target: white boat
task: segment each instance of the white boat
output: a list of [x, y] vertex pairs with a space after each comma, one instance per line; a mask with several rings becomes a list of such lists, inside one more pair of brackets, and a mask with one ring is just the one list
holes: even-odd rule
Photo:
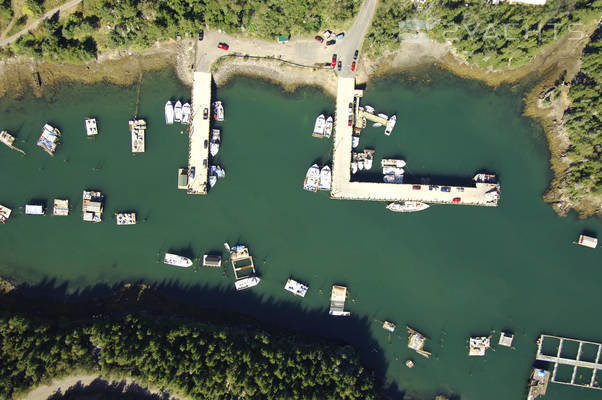
[[209, 183], [210, 187], [213, 187], [216, 183], [218, 178], [216, 177], [218, 176], [211, 175], [213, 176], [209, 176]]
[[373, 157], [371, 153], [366, 153], [364, 159], [364, 166], [366, 170], [370, 170], [372, 168], [373, 162]]
[[0, 223], [4, 224], [9, 218], [11, 214], [12, 210], [6, 206], [0, 205]]
[[191, 107], [189, 103], [185, 103], [182, 108], [182, 116], [181, 123], [184, 124], [189, 125], [191, 121]]
[[473, 177], [473, 181], [477, 182], [490, 183], [496, 183], [496, 175], [492, 174], [488, 174], [481, 173], [477, 174]]
[[42, 133], [38, 140], [37, 145], [45, 150], [48, 154], [53, 155], [59, 142], [59, 138], [61, 135], [60, 131], [56, 128], [46, 123], [43, 127]]
[[331, 171], [330, 167], [327, 165], [323, 167], [322, 168], [320, 172], [319, 189], [320, 190], [330, 190], [331, 188]]
[[393, 166], [384, 166], [383, 169], [383, 174], [386, 175], [391, 175], [389, 174], [398, 175], [403, 175], [405, 171], [403, 170], [405, 169]]
[[121, 212], [123, 213], [119, 213], [115, 214], [116, 220], [116, 224], [119, 225], [135, 225], [137, 222], [136, 217], [136, 213], [134, 212]]
[[307, 171], [303, 186], [304, 190], [316, 192], [318, 190], [320, 175], [320, 169], [317, 164], [313, 164]]
[[403, 175], [399, 175], [389, 174], [387, 175], [383, 175], [383, 181], [386, 183], [392, 183], [399, 184], [403, 183]]
[[165, 104], [165, 120], [167, 125], [169, 125], [173, 124], [174, 120], [174, 108], [171, 102], [171, 101], [168, 100]]
[[373, 127], [380, 127], [383, 125], [380, 123], [373, 123]]
[[390, 117], [387, 123], [385, 131], [385, 135], [390, 135], [395, 126], [396, 122], [396, 115], [394, 115]]
[[304, 298], [308, 290], [308, 286], [302, 284], [290, 278], [289, 278], [286, 283], [284, 287], [284, 289], [296, 295]]
[[235, 281], [235, 287], [238, 291], [250, 288], [255, 286], [260, 282], [260, 278], [259, 278], [255, 276], [252, 276], [244, 278]]
[[210, 152], [211, 156], [215, 157], [217, 154], [219, 150], [220, 144], [221, 143], [220, 130], [218, 129], [212, 129], [212, 132], [210, 144]]
[[383, 113], [379, 113], [378, 116], [380, 117], [388, 120], [388, 116], [387, 115]]
[[357, 161], [352, 161], [351, 164], [351, 173], [354, 174], [357, 172], [358, 168]]
[[169, 253], [165, 253], [164, 257], [163, 262], [164, 263], [168, 265], [176, 266], [180, 267], [187, 268], [193, 265], [193, 262], [188, 258], [181, 256]]
[[96, 118], [89, 118], [85, 120], [85, 122], [86, 132], [87, 136], [94, 136], [98, 134]]
[[174, 110], [174, 118], [175, 122], [181, 122], [182, 118], [182, 105], [180, 101], [179, 100], [175, 103]]
[[352, 148], [356, 148], [359, 144], [359, 136], [353, 135], [352, 138]]
[[215, 120], [219, 121], [223, 121], [224, 119], [224, 109], [221, 101], [217, 101], [213, 103], [214, 110], [214, 114], [213, 115]]
[[369, 114], [373, 114], [375, 110], [372, 106], [368, 105], [365, 105], [364, 107], [366, 112], [371, 113]]
[[324, 136], [325, 128], [325, 118], [323, 114], [320, 114], [316, 119], [314, 127], [313, 136], [317, 136], [321, 137]]
[[364, 161], [364, 159], [360, 159], [357, 161], [357, 165], [359, 170], [363, 170], [365, 166]]
[[384, 169], [385, 166], [392, 166], [400, 168], [402, 168], [406, 166], [406, 162], [404, 160], [392, 159], [382, 159], [381, 161], [381, 165]]
[[402, 202], [394, 202], [390, 203], [385, 207], [389, 210], [395, 212], [403, 212], [401, 213], [421, 211], [431, 207], [427, 204], [422, 202], [416, 201], [404, 201]]
[[329, 138], [331, 137], [333, 126], [333, 120], [332, 116], [329, 116], [326, 120], [324, 132], [324, 137]]

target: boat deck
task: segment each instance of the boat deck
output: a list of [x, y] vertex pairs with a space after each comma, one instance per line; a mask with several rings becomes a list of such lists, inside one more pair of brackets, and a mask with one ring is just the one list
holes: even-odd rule
[[[189, 156], [188, 165], [189, 177], [187, 186], [189, 194], [206, 194], [208, 186], [209, 146], [208, 147], [210, 129], [211, 101], [211, 74], [207, 72], [201, 72], [194, 72], [192, 91], [192, 106], [191, 117], [192, 119], [189, 136]], [[204, 119], [204, 109], [207, 109], [207, 119]], [[194, 178], [189, 174], [194, 167]]]

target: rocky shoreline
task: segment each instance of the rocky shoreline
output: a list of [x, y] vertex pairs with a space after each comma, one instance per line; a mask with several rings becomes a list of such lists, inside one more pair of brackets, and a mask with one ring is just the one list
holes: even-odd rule
[[[376, 60], [360, 60], [357, 83], [367, 83], [372, 79], [426, 65], [435, 65], [466, 79], [479, 80], [492, 87], [504, 84], [527, 86], [524, 114], [539, 121], [544, 129], [551, 154], [550, 162], [554, 177], [542, 199], [551, 204], [557, 215], [566, 216], [572, 208], [583, 218], [594, 215], [602, 216], [602, 199], [590, 198], [576, 205], [570, 201], [563, 187], [563, 181], [568, 161], [564, 155], [569, 144], [568, 137], [562, 126], [562, 116], [568, 104], [565, 97], [559, 98], [552, 108], [543, 106], [539, 100], [540, 93], [555, 83], [562, 73], [566, 71], [565, 81], [569, 82], [579, 69], [580, 53], [597, 25], [593, 24], [588, 27], [588, 36], [578, 41], [571, 41], [565, 37], [542, 51], [527, 65], [521, 68], [498, 71], [472, 66], [456, 55], [451, 44], [431, 41], [420, 41], [404, 43], [399, 50], [383, 55]], [[194, 39], [158, 43], [141, 54], [130, 51], [117, 51], [104, 54], [97, 60], [80, 65], [50, 63], [38, 60], [18, 58], [0, 61], [0, 97], [8, 95], [18, 99], [29, 91], [39, 98], [58, 89], [66, 82], [92, 83], [103, 82], [124, 86], [132, 85], [140, 79], [145, 72], [174, 67], [179, 79], [186, 85], [191, 85], [194, 65]], [[336, 76], [331, 70], [295, 67], [276, 60], [261, 60], [241, 57], [220, 60], [213, 68], [215, 84], [223, 87], [233, 76], [244, 75], [262, 79], [282, 86], [285, 91], [292, 91], [301, 86], [317, 86], [332, 96], [336, 96]]]

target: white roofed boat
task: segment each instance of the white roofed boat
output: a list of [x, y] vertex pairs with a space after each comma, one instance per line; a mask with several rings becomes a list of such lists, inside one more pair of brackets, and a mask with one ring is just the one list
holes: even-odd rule
[[308, 191], [316, 192], [318, 190], [320, 175], [320, 169], [317, 164], [313, 164], [308, 170], [306, 174], [306, 179], [305, 177], [303, 188]]
[[403, 213], [421, 211], [431, 207], [427, 204], [422, 202], [416, 201], [403, 201], [401, 202], [394, 202], [387, 204], [386, 208], [394, 212], [399, 212]]
[[384, 166], [383, 169], [383, 174], [387, 175], [391, 174], [396, 175], [403, 175], [405, 171], [403, 170], [405, 169], [393, 166]]
[[598, 243], [598, 239], [597, 238], [584, 235], [580, 235], [578, 241], [574, 243], [581, 245], [582, 246], [583, 246], [596, 249]]
[[327, 165], [323, 167], [322, 168], [320, 172], [319, 189], [320, 190], [330, 190], [331, 188], [331, 168]]
[[220, 133], [220, 129], [212, 129], [211, 133], [210, 148], [210, 152], [211, 156], [215, 157], [218, 153], [221, 141]]
[[359, 136], [353, 135], [352, 138], [352, 148], [356, 148], [359, 144]]
[[86, 132], [87, 136], [94, 136], [98, 134], [97, 125], [96, 119], [92, 118], [89, 118], [85, 120], [85, 122]]
[[42, 133], [38, 140], [37, 145], [45, 150], [48, 154], [53, 155], [59, 142], [59, 138], [61, 135], [60, 131], [56, 128], [48, 124], [45, 124], [42, 129]]
[[381, 161], [381, 165], [383, 168], [387, 166], [392, 166], [400, 168], [402, 168], [406, 166], [406, 162], [404, 160], [390, 159], [382, 159]]
[[352, 161], [351, 164], [351, 173], [353, 174], [357, 173], [358, 169], [357, 161]]
[[314, 127], [313, 136], [321, 137], [324, 136], [325, 128], [325, 118], [323, 114], [320, 114], [316, 119]]
[[492, 174], [478, 173], [473, 178], [474, 182], [492, 183], [496, 183], [496, 175]]
[[371, 152], [369, 152], [365, 154], [364, 159], [364, 166], [366, 170], [370, 170], [372, 168], [373, 162], [373, 156]]
[[284, 289], [296, 295], [304, 298], [308, 290], [308, 286], [304, 285], [299, 282], [296, 281], [291, 278], [289, 278], [286, 283], [284, 287]]
[[326, 120], [324, 132], [324, 137], [329, 138], [331, 137], [333, 126], [333, 120], [332, 116], [329, 116]]
[[368, 105], [365, 105], [364, 107], [366, 111], [367, 112], [371, 114], [373, 114], [375, 110], [372, 106]]
[[213, 103], [214, 111], [214, 119], [218, 121], [223, 121], [224, 119], [224, 109], [221, 101], [217, 101]]
[[182, 108], [182, 116], [181, 123], [183, 124], [190, 125], [191, 119], [191, 107], [189, 103], [185, 103]]
[[342, 286], [334, 285], [333, 284], [331, 293], [329, 314], [335, 316], [349, 316], [351, 313], [347, 311], [344, 311], [344, 307], [347, 295], [347, 288]]
[[171, 101], [168, 100], [165, 104], [165, 118], [166, 124], [170, 125], [173, 124], [174, 120], [174, 108]]
[[180, 267], [187, 268], [193, 265], [193, 263], [189, 258], [169, 253], [165, 253], [164, 257], [163, 262], [164, 263], [168, 265], [176, 266]]
[[260, 282], [260, 278], [255, 276], [251, 276], [235, 281], [235, 286], [236, 290], [242, 290], [250, 288], [255, 286]]
[[388, 120], [385, 131], [385, 135], [390, 135], [396, 123], [396, 115], [394, 115]]
[[181, 122], [182, 118], [182, 105], [180, 101], [179, 100], [175, 103], [174, 110], [174, 118], [175, 122]]

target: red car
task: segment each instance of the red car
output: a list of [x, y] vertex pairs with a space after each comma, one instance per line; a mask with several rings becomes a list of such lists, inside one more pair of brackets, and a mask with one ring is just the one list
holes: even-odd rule
[[335, 68], [337, 59], [337, 55], [335, 54], [333, 54], [332, 61], [332, 67]]
[[355, 71], [356, 64], [355, 60], [353, 63], [352, 61], [351, 67], [351, 71]]
[[348, 126], [352, 126], [352, 121], [351, 116], [348, 121]]
[[319, 42], [319, 43], [323, 43], [324, 39], [321, 36], [317, 35], [319, 36], [315, 36], [315, 40]]
[[459, 203], [461, 202], [461, 198], [457, 197], [455, 198], [453, 198], [453, 203]]
[[220, 49], [224, 50], [228, 50], [229, 49], [229, 45], [225, 43], [219, 43], [217, 47]]
[[415, 185], [411, 188], [414, 190], [421, 190], [421, 186], [419, 185]]

